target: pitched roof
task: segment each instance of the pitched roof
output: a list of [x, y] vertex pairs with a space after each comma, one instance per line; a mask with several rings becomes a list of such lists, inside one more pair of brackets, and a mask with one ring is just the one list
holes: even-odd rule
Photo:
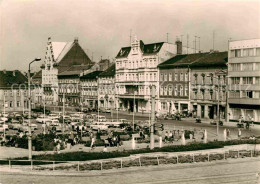
[[205, 55], [205, 56], [198, 59], [193, 63], [191, 64], [190, 65], [191, 68], [200, 67], [227, 67], [226, 62], [227, 64], [228, 58], [228, 52], [224, 51], [226, 52], [212, 52], [208, 54]]
[[132, 47], [124, 47], [122, 48], [121, 48], [116, 57], [117, 58], [122, 58], [127, 57], [130, 52], [131, 48]]
[[39, 71], [32, 76], [32, 79], [42, 78], [42, 70]]
[[96, 79], [99, 74], [103, 72], [101, 71], [95, 71], [84, 75], [79, 78], [81, 79]]
[[53, 53], [55, 61], [58, 62], [63, 58], [68, 51], [69, 51], [73, 44], [73, 42], [51, 42], [52, 46]]
[[93, 65], [72, 65], [72, 66], [67, 69], [67, 70], [62, 72], [58, 74], [58, 78], [61, 77], [78, 77], [80, 74], [81, 73], [85, 70], [89, 70], [92, 66]]
[[209, 53], [197, 53], [193, 54], [189, 54], [177, 55], [173, 57], [158, 65], [159, 68], [166, 68], [171, 67], [169, 68], [183, 67], [187, 67], [192, 63], [196, 61], [198, 59], [208, 54]]
[[[159, 52], [162, 47], [164, 43], [164, 42], [153, 43], [149, 44], [144, 44], [142, 40], [140, 40], [140, 48], [144, 55], [145, 54], [154, 54]], [[116, 57], [117, 58], [123, 58], [128, 56], [131, 50], [131, 47], [125, 47], [121, 48]]]
[[199, 67], [226, 67], [227, 59], [228, 57], [227, 52], [206, 52], [208, 53], [203, 53], [187, 54], [179, 55], [175, 56], [164, 62], [158, 65], [159, 68], [169, 68], [188, 67], [192, 68]]
[[115, 74], [115, 64], [114, 64], [111, 66], [106, 70], [99, 75], [99, 77], [113, 77]]
[[[25, 75], [23, 75], [20, 71], [16, 70], [12, 71], [7, 71], [3, 70], [1, 71], [0, 72], [0, 88], [4, 88], [19, 87], [16, 85], [22, 84], [26, 84], [27, 86], [28, 80]], [[23, 87], [25, 87], [24, 85]]]

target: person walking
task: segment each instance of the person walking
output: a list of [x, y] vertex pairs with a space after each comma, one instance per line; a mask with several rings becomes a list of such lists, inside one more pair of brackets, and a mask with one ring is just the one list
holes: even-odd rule
[[90, 145], [92, 151], [93, 148], [95, 143], [95, 136], [93, 132], [92, 131], [90, 135], [91, 141], [91, 147]]
[[241, 139], [241, 135], [242, 135], [241, 129], [238, 129], [238, 139]]

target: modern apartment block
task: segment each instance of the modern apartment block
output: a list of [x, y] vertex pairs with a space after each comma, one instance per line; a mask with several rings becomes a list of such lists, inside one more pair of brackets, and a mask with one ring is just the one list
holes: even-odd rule
[[229, 112], [228, 110], [230, 120], [238, 120], [241, 114], [245, 120], [249, 120], [250, 118], [254, 118], [254, 121], [260, 122], [260, 39], [251, 39], [247, 40], [230, 41], [229, 44], [228, 66], [229, 86], [228, 100], [229, 108]]
[[159, 68], [158, 70], [157, 65], [163, 62], [177, 54], [177, 52], [182, 53], [182, 45], [180, 41], [175, 44], [167, 43], [163, 42], [148, 44], [144, 44], [142, 40], [139, 40], [135, 37], [132, 41], [130, 46], [121, 48], [116, 57], [116, 95], [119, 99], [118, 102], [118, 106], [121, 110], [125, 111], [138, 112], [150, 112], [151, 108], [150, 95], [150, 86], [155, 85], [157, 90], [156, 99], [156, 110], [158, 110], [159, 105]]

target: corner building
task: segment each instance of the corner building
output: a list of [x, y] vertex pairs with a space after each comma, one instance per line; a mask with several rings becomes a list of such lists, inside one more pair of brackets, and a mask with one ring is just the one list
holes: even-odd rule
[[241, 114], [246, 121], [253, 117], [255, 122], [260, 122], [260, 39], [251, 39], [247, 40], [231, 41], [229, 43], [229, 56], [228, 64], [229, 86], [228, 98], [229, 112], [229, 120], [238, 120]]

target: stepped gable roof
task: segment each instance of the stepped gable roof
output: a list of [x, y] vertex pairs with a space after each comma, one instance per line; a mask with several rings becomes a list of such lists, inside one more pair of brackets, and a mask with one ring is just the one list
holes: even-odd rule
[[96, 76], [100, 76], [98, 75], [104, 71], [95, 71], [84, 75], [79, 78], [82, 79], [95, 79], [98, 77]]
[[212, 52], [205, 55], [205, 56], [198, 59], [193, 63], [191, 64], [190, 65], [191, 68], [202, 67], [227, 67], [228, 57], [228, 52], [224, 51], [226, 52]]
[[198, 59], [203, 57], [209, 53], [195, 53], [193, 54], [187, 54], [177, 55], [173, 57], [158, 65], [159, 68], [174, 68], [183, 67], [187, 67], [192, 63], [196, 61]]
[[[28, 84], [28, 80], [26, 76], [21, 73], [21, 72], [17, 70], [11, 71], [2, 70], [1, 72], [0, 70], [0, 88], [11, 88], [20, 87], [17, 85], [22, 84]], [[22, 86], [25, 87], [27, 86]]]
[[[145, 54], [153, 54], [158, 53], [161, 49], [163, 45], [166, 42], [161, 42], [148, 44], [144, 44], [142, 40], [140, 40], [140, 48], [144, 55]], [[117, 58], [123, 58], [128, 56], [131, 50], [131, 47], [125, 47], [121, 48], [116, 57]]]
[[111, 77], [115, 76], [115, 64], [114, 64], [111, 66], [106, 70], [99, 75], [99, 77]]

